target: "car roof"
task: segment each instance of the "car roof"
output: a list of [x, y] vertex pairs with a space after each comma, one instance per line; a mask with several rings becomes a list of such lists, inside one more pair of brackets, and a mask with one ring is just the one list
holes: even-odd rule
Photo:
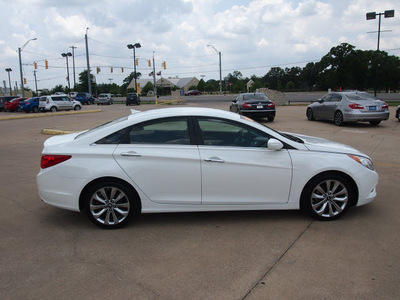
[[151, 119], [156, 117], [159, 118], [177, 116], [203, 116], [220, 117], [224, 117], [232, 119], [240, 119], [240, 115], [231, 112], [218, 109], [197, 107], [178, 107], [174, 108], [166, 108], [154, 109], [146, 111], [138, 111], [134, 110], [134, 112], [127, 118], [130, 119], [134, 118], [147, 119]]

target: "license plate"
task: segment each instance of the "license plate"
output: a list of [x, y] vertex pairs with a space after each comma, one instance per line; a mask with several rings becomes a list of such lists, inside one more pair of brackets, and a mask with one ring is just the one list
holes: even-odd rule
[[258, 105], [257, 108], [258, 109], [262, 109], [264, 107], [262, 105]]
[[369, 110], [371, 111], [375, 111], [376, 110], [376, 106], [369, 106]]

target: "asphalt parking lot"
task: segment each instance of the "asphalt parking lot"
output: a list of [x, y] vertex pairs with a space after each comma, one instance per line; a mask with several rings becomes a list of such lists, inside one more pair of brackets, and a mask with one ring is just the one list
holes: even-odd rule
[[[0, 112], [0, 187], [1, 191], [0, 230], [1, 239], [0, 276], [0, 299], [83, 299], [106, 298], [136, 299], [400, 299], [400, 263], [400, 208], [398, 196], [400, 192], [400, 122], [394, 118], [395, 107], [390, 107], [391, 118], [375, 127], [361, 123], [338, 127], [329, 122], [306, 121], [305, 106], [290, 106], [278, 107], [275, 122], [265, 123], [274, 129], [322, 137], [356, 147], [371, 157], [380, 176], [377, 198], [370, 204], [350, 210], [343, 218], [332, 222], [316, 221], [296, 211], [229, 212], [213, 213], [149, 214], [119, 230], [102, 230], [91, 223], [84, 214], [66, 211], [42, 203], [37, 193], [36, 182], [43, 142], [50, 136], [42, 133], [43, 129], [74, 131], [88, 129], [129, 113], [129, 109], [124, 104], [100, 107], [101, 111], [85, 113], [90, 110], [98, 110], [99, 106], [86, 106], [77, 114], [46, 113], [47, 117], [24, 118], [33, 114]], [[191, 102], [185, 106], [206, 106], [228, 110], [229, 102], [205, 103]], [[129, 108], [145, 110], [155, 108], [155, 104]], [[3, 119], [10, 116], [25, 116], [20, 119]]]

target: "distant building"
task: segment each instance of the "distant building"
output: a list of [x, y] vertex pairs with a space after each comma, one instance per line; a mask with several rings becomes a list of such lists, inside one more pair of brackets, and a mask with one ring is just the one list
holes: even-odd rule
[[[191, 86], [197, 86], [199, 82], [199, 81], [196, 77], [178, 78], [166, 78], [162, 77], [156, 81], [156, 86], [170, 91], [172, 87], [176, 86], [180, 89], [182, 89], [186, 92], [188, 91]], [[140, 78], [142, 79], [137, 79], [137, 83], [139, 83], [141, 88], [142, 88], [149, 82], [153, 83], [153, 78], [144, 79]], [[135, 80], [133, 79], [130, 83], [127, 88], [130, 89], [134, 89], [135, 85]]]

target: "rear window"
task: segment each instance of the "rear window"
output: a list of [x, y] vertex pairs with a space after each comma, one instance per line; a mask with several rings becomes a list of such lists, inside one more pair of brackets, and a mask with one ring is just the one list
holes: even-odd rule
[[363, 93], [346, 94], [347, 98], [350, 100], [357, 100], [355, 101], [364, 100], [378, 100], [377, 98], [370, 94], [365, 92], [361, 92]]
[[254, 94], [250, 95], [244, 95], [243, 98], [245, 100], [262, 100], [267, 101], [270, 99], [264, 94]]

